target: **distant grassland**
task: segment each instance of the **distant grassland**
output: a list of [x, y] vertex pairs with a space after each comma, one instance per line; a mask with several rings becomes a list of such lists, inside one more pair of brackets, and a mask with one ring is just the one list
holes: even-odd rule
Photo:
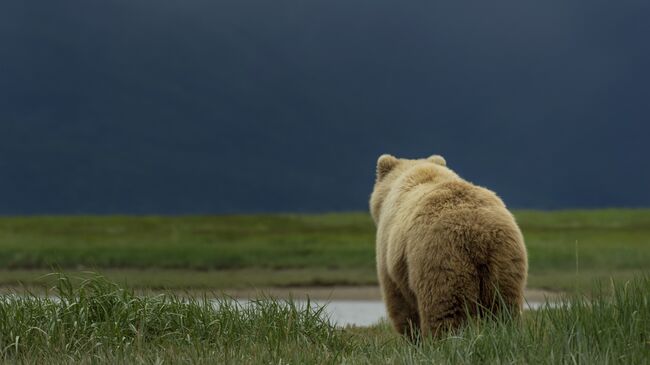
[[[0, 284], [14, 284], [18, 280], [30, 282], [40, 273], [56, 268], [67, 270], [93, 269], [103, 272], [114, 279], [127, 279], [132, 285], [178, 287], [220, 288], [250, 285], [335, 285], [374, 284], [374, 224], [367, 213], [338, 213], [311, 215], [297, 214], [159, 217], [107, 216], [0, 217]], [[635, 273], [650, 271], [650, 210], [610, 210], [540, 212], [536, 211], [516, 211], [515, 215], [524, 233], [529, 254], [529, 287], [567, 289], [597, 279], [628, 279]]]

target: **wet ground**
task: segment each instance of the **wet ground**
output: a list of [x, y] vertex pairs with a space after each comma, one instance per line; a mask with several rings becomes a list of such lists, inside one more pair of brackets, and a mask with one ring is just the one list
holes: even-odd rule
[[[310, 287], [276, 288], [237, 290], [230, 290], [225, 293], [239, 299], [243, 303], [247, 303], [247, 298], [257, 298], [260, 294], [281, 298], [291, 298], [295, 301], [305, 305], [307, 297], [313, 305], [325, 306], [324, 311], [331, 321], [340, 326], [344, 327], [349, 325], [358, 326], [369, 326], [377, 323], [386, 318], [386, 310], [381, 298], [379, 287], [375, 286], [346, 286], [340, 287]], [[558, 297], [559, 293], [531, 289], [527, 289], [525, 293], [526, 303], [525, 310], [535, 309]]]
[[[310, 304], [315, 307], [324, 307], [324, 315], [328, 317], [333, 323], [340, 327], [353, 326], [358, 326], [362, 327], [376, 324], [383, 320], [385, 320], [387, 316], [384, 304], [381, 300], [310, 300]], [[537, 309], [545, 303], [543, 302], [528, 302], [525, 306], [524, 310]], [[303, 306], [307, 305], [306, 300], [295, 300], [299, 305]], [[248, 300], [239, 300], [241, 304], [247, 305]]]

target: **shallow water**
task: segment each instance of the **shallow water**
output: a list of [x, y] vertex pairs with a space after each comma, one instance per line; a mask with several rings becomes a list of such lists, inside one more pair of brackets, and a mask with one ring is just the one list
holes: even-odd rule
[[[314, 309], [324, 307], [323, 314], [334, 324], [340, 327], [354, 326], [365, 327], [373, 325], [387, 319], [387, 315], [384, 303], [379, 300], [310, 300], [309, 302]], [[527, 302], [524, 307], [524, 310], [534, 310], [546, 305], [554, 306], [553, 302]], [[305, 300], [293, 299], [297, 306], [304, 307], [309, 303]], [[12, 296], [22, 297], [24, 295], [16, 294], [5, 294], [0, 296], [0, 300], [5, 300]], [[237, 302], [243, 306], [250, 305], [251, 301], [247, 299], [237, 299]], [[212, 303], [217, 308], [220, 300], [215, 299]], [[48, 296], [48, 298], [54, 301], [60, 300], [55, 296]]]
[[344, 300], [334, 300], [330, 301], [314, 301], [317, 306], [325, 306], [324, 311], [331, 321], [338, 326], [344, 327], [349, 325], [360, 326], [370, 326], [379, 322], [387, 316], [384, 303], [380, 301]]
[[[315, 307], [325, 307], [324, 314], [335, 324], [340, 327], [353, 326], [358, 326], [362, 327], [374, 325], [387, 318], [385, 306], [382, 301], [374, 300], [311, 300], [310, 303]], [[530, 302], [525, 305], [525, 310], [537, 309], [545, 304], [541, 302]], [[299, 305], [306, 306], [308, 302], [301, 300], [293, 300]], [[246, 305], [249, 301], [243, 300], [239, 302]]]

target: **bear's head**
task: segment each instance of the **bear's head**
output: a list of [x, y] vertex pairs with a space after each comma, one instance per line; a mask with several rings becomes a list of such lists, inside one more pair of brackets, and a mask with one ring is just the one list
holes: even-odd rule
[[400, 159], [388, 154], [383, 154], [378, 158], [376, 166], [376, 178], [374, 187], [370, 201], [370, 212], [376, 224], [380, 215], [382, 205], [391, 188], [399, 177], [407, 171], [413, 171], [413, 168], [420, 166], [426, 167], [432, 164], [440, 166], [446, 166], [446, 161], [441, 155], [433, 155], [425, 159]]

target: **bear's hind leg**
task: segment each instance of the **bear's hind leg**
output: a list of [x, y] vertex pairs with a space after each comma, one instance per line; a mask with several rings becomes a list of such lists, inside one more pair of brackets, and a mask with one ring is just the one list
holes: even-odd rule
[[466, 320], [468, 315], [475, 315], [478, 309], [478, 283], [475, 277], [469, 272], [464, 272], [448, 268], [441, 268], [430, 271], [417, 280], [416, 294], [420, 319], [420, 326], [423, 337], [430, 336], [437, 338], [448, 332], [459, 328]]
[[489, 309], [492, 313], [497, 314], [505, 310], [508, 312], [508, 316], [515, 317], [519, 316], [523, 307], [524, 300], [523, 293], [526, 281], [527, 263], [525, 257], [512, 257], [507, 260], [491, 260], [487, 275], [482, 275], [482, 286], [481, 301], [484, 306]]
[[416, 307], [409, 302], [401, 290], [392, 280], [389, 276], [385, 274], [381, 276], [382, 289], [385, 303], [387, 308], [387, 312], [392, 324], [396, 331], [412, 339], [416, 338], [419, 332], [419, 325], [420, 321]]

